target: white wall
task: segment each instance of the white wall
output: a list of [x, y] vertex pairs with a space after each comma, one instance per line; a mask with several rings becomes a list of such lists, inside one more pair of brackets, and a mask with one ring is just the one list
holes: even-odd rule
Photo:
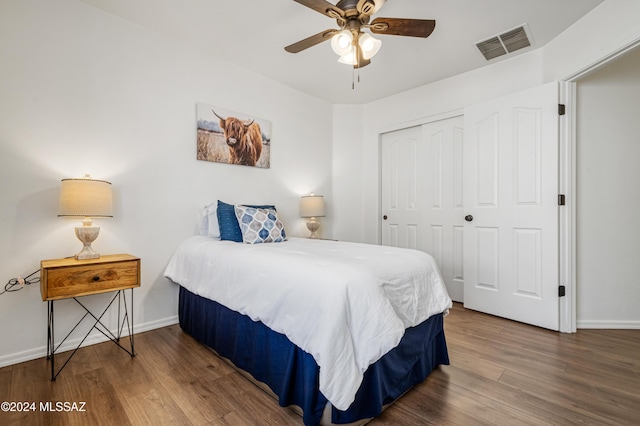
[[[69, 256], [80, 250], [80, 243], [72, 233], [77, 221], [56, 217], [60, 179], [91, 173], [93, 177], [112, 181], [114, 194], [114, 218], [95, 221], [103, 229], [93, 248], [104, 254], [128, 252], [142, 258], [142, 287], [135, 292], [135, 324], [139, 331], [177, 321], [177, 287], [162, 276], [164, 268], [176, 245], [197, 231], [200, 207], [217, 199], [243, 203], [275, 203], [290, 235], [306, 235], [304, 221], [298, 217], [299, 195], [314, 191], [331, 200], [331, 172], [332, 106], [164, 37], [73, 0], [0, 1], [0, 281], [37, 271], [40, 260]], [[196, 161], [195, 106], [200, 101], [264, 118], [272, 122], [271, 169], [264, 169]], [[35, 285], [14, 293], [0, 295], [0, 366], [43, 356], [46, 350], [46, 304], [41, 300], [39, 287]], [[61, 331], [78, 313], [73, 301], [56, 302], [56, 321]], [[100, 297], [86, 299], [91, 305], [101, 301]], [[330, 230], [332, 217], [328, 216], [323, 222]]]
[[577, 192], [576, 196], [577, 232], [577, 328], [640, 328], [640, 280], [637, 267], [640, 251], [640, 170], [638, 163], [640, 154], [640, 47], [582, 79], [577, 83]]
[[615, 52], [635, 43], [640, 37], [640, 0], [606, 0], [581, 19], [546, 45], [543, 50], [544, 56], [544, 80], [549, 81], [565, 79], [586, 69]]
[[328, 213], [331, 217], [341, 218], [341, 220], [334, 220], [332, 234], [334, 238], [338, 238], [343, 241], [361, 241], [364, 230], [362, 220], [363, 216], [362, 197], [360, 192], [354, 188], [354, 182], [358, 183], [362, 182], [363, 164], [362, 160], [363, 106], [359, 105], [335, 105], [333, 111], [333, 157], [332, 161], [333, 191], [332, 204]]

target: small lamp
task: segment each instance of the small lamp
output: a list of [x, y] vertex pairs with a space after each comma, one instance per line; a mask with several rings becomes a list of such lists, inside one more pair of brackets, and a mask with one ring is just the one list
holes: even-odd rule
[[76, 237], [84, 244], [82, 250], [74, 257], [79, 260], [99, 258], [100, 254], [92, 249], [91, 244], [98, 236], [100, 228], [92, 225], [92, 217], [112, 217], [112, 190], [110, 182], [92, 179], [88, 174], [82, 178], [76, 179], [62, 179], [61, 186], [58, 216], [70, 216], [85, 217], [82, 221], [83, 226], [75, 228]]
[[311, 233], [310, 238], [317, 238], [316, 232], [319, 228], [320, 225], [316, 218], [325, 216], [325, 207], [324, 200], [322, 195], [314, 195], [312, 192], [310, 195], [302, 197], [300, 203], [300, 216], [304, 218], [311, 218], [307, 223], [307, 227]]

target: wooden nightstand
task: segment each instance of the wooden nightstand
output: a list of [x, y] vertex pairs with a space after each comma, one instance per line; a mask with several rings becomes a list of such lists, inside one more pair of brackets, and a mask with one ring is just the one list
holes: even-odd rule
[[[47, 350], [47, 359], [51, 359], [51, 376], [53, 382], [94, 328], [98, 330], [131, 356], [135, 356], [134, 348], [133, 313], [133, 289], [140, 286], [140, 259], [127, 254], [116, 255], [106, 255], [96, 259], [80, 260], [73, 258], [46, 260], [41, 261], [41, 293], [43, 301], [48, 301]], [[54, 300], [73, 298], [86, 312], [83, 316], [62, 341], [56, 347], [54, 341]], [[55, 353], [85, 318], [94, 320], [93, 325], [57, 372], [55, 372]], [[116, 292], [102, 312], [96, 316], [76, 298], [108, 292]], [[102, 317], [118, 298], [118, 327], [115, 334], [101, 322]], [[131, 349], [127, 349], [120, 344], [120, 339], [125, 325], [127, 325]], [[128, 308], [125, 289], [131, 289], [130, 299]]]

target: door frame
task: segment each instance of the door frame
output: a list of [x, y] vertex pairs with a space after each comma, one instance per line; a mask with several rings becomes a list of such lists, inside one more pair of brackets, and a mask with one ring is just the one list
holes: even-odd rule
[[577, 262], [576, 202], [575, 197], [577, 189], [576, 159], [577, 151], [577, 113], [576, 109], [577, 101], [576, 97], [578, 81], [582, 78], [606, 65], [617, 58], [640, 46], [639, 38], [578, 71], [559, 80], [560, 85], [559, 102], [566, 106], [565, 113], [566, 119], [560, 120], [559, 127], [559, 194], [565, 194], [566, 206], [559, 209], [559, 274], [560, 284], [565, 285], [566, 293], [565, 297], [560, 298], [560, 332], [575, 333], [577, 329], [577, 282], [576, 278]]

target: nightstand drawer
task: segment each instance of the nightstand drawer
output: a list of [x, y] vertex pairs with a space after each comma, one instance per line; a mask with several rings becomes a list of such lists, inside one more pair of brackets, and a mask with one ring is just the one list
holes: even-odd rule
[[140, 259], [129, 255], [109, 255], [94, 259], [86, 260], [64, 259], [41, 261], [41, 291], [43, 300], [51, 300], [68, 298], [132, 288], [140, 286]]

